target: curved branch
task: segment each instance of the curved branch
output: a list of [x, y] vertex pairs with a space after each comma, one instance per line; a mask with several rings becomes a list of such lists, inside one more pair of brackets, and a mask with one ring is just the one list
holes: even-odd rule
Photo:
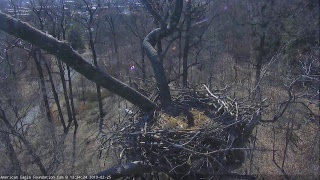
[[76, 71], [97, 84], [120, 96], [141, 108], [142, 110], [149, 111], [158, 108], [158, 106], [146, 97], [115, 78], [104, 72], [100, 69], [94, 66], [81, 57], [78, 53], [74, 51], [68, 43], [63, 41], [60, 41], [38, 30], [26, 23], [16, 19], [4, 13], [0, 12], [0, 30], [12, 35], [20, 38], [30, 43], [35, 45], [44, 50], [56, 56], [57, 58], [65, 63]]
[[170, 35], [174, 32], [180, 19], [181, 14], [183, 5], [183, 0], [176, 0], [175, 7], [173, 14], [171, 15], [169, 24], [165, 27], [158, 28], [150, 32], [145, 38], [143, 42], [143, 46], [145, 50], [146, 54], [150, 60], [152, 65], [159, 90], [160, 99], [161, 103], [161, 106], [165, 107], [171, 104], [171, 97], [167, 79], [165, 73], [163, 65], [161, 61], [160, 60], [160, 56], [156, 49], [154, 47], [161, 39]]

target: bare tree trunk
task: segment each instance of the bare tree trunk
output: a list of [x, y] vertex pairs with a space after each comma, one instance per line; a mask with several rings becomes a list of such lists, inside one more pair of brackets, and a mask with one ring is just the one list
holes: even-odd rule
[[80, 96], [82, 95], [83, 104], [85, 104], [85, 95], [84, 97], [85, 91], [84, 80], [83, 75], [80, 80], [81, 81], [81, 85], [82, 93]]
[[52, 117], [48, 99], [47, 90], [45, 84], [44, 76], [40, 62], [42, 57], [41, 56], [41, 50], [37, 48], [36, 48], [32, 50], [32, 54], [34, 59], [39, 76], [42, 95], [42, 98], [44, 102], [44, 105], [46, 112], [47, 119], [49, 123], [50, 134], [52, 139], [53, 157], [53, 161], [48, 170], [50, 172], [51, 172], [55, 169], [57, 164], [59, 163], [57, 158], [58, 154], [57, 147], [58, 149], [55, 128], [53, 123], [53, 119]]
[[171, 15], [169, 25], [165, 24], [163, 19], [158, 13], [153, 10], [151, 6], [147, 0], [142, 1], [146, 6], [147, 8], [154, 17], [154, 18], [160, 22], [162, 28], [158, 28], [150, 32], [145, 38], [143, 42], [144, 49], [147, 55], [151, 62], [153, 68], [159, 91], [161, 106], [164, 107], [171, 105], [171, 97], [167, 79], [165, 73], [163, 65], [161, 61], [161, 56], [160, 58], [159, 53], [155, 48], [156, 44], [160, 42], [163, 38], [173, 34], [175, 30], [180, 19], [181, 14], [183, 5], [183, 0], [177, 0], [175, 4], [175, 8], [173, 14]]
[[[120, 63], [118, 51], [118, 45], [116, 35], [117, 34], [116, 31], [115, 23], [116, 17], [111, 15], [110, 17], [106, 18], [106, 20], [108, 23], [111, 37], [111, 41], [113, 52], [112, 56], [116, 61], [116, 66], [114, 68], [114, 76], [117, 78], [121, 78], [119, 77], [120, 73], [119, 68], [120, 67]], [[91, 38], [90, 35], [89, 38]]]
[[260, 38], [259, 48], [258, 57], [256, 59], [256, 65], [255, 82], [255, 86], [254, 99], [255, 97], [257, 101], [261, 101], [261, 95], [260, 82], [261, 72], [263, 60], [264, 54], [265, 38], [265, 34], [263, 34]]
[[113, 47], [115, 55], [116, 54], [118, 54], [118, 45], [116, 37], [116, 34], [115, 21], [116, 18], [114, 17], [109, 17], [111, 18], [107, 20], [109, 20], [108, 22], [111, 30], [112, 40]]
[[160, 59], [160, 61], [163, 65], [163, 61], [164, 57], [162, 56], [162, 52], [163, 52], [161, 40], [156, 44], [157, 48], [157, 52]]
[[67, 133], [70, 127], [73, 120], [72, 115], [69, 99], [68, 91], [67, 89], [66, 80], [64, 75], [65, 73], [63, 69], [63, 64], [58, 60], [59, 75], [60, 75], [62, 85], [63, 89], [64, 97], [66, 105], [67, 112], [68, 118], [68, 124], [66, 130], [65, 128], [65, 133]]
[[63, 114], [60, 103], [59, 97], [57, 91], [56, 91], [52, 75], [52, 73], [49, 66], [48, 65], [46, 61], [44, 61], [45, 66], [49, 77], [49, 82], [50, 80], [51, 87], [55, 102], [57, 106], [58, 112], [60, 119], [60, 121], [63, 127], [64, 131], [66, 131], [67, 127], [66, 128], [66, 124], [64, 120]]
[[[69, 109], [68, 114], [69, 117], [69, 110], [72, 116], [73, 121], [76, 121], [75, 113], [74, 100], [72, 86], [71, 71], [69, 66], [67, 65], [66, 64], [67, 68], [68, 82], [69, 88], [69, 95], [66, 99], [70, 99], [70, 106], [68, 101], [67, 105], [69, 108], [67, 106], [67, 110]], [[66, 40], [66, 32], [65, 15], [65, 4], [64, 0], [62, 0], [61, 5], [62, 3], [62, 9], [61, 7], [62, 14], [60, 22], [60, 26], [62, 31], [62, 39], [65, 40]], [[64, 73], [62, 78], [64, 79], [63, 83], [65, 84], [65, 82]], [[66, 88], [64, 92], [66, 95], [67, 93], [65, 91], [67, 91], [67, 89]], [[69, 122], [68, 126], [70, 126], [70, 121]], [[66, 133], [67, 133], [69, 129], [65, 132]], [[67, 86], [65, 85], [64, 85], [65, 87]], [[70, 120], [70, 116], [69, 119]]]
[[[171, 97], [167, 79], [165, 73], [163, 65], [158, 54], [158, 53], [148, 41], [148, 39], [145, 39], [144, 43], [144, 47], [147, 55], [151, 61], [157, 83], [157, 84], [159, 91], [161, 106], [163, 107], [167, 106], [171, 104]], [[156, 31], [152, 31], [152, 33], [157, 34], [159, 33]], [[148, 37], [150, 34], [147, 36]]]
[[[96, 84], [97, 98], [98, 98], [99, 114], [100, 118], [99, 123], [99, 130], [101, 133], [103, 126], [103, 119], [104, 115], [102, 101], [101, 93], [101, 89], [100, 85]], [[94, 65], [98, 68], [99, 67], [98, 65], [96, 52], [95, 47], [93, 40], [93, 36], [92, 33], [91, 28], [89, 28], [89, 45], [92, 53]], [[92, 26], [88, 26], [90, 27]]]
[[191, 10], [192, 0], [188, 0], [186, 4], [186, 25], [185, 40], [183, 52], [183, 86], [185, 87], [189, 86], [187, 85], [188, 71], [188, 57], [190, 45], [190, 36], [191, 18]]
[[262, 63], [264, 54], [265, 38], [265, 34], [261, 35], [263, 36], [260, 36], [259, 48], [258, 55], [256, 59], [256, 70], [255, 81], [255, 85], [258, 86], [259, 84], [260, 79], [261, 75]]
[[287, 152], [290, 139], [290, 137], [292, 137], [293, 128], [294, 124], [293, 120], [295, 119], [293, 117], [292, 119], [288, 121], [285, 140], [285, 145], [283, 157], [282, 162], [281, 168], [284, 169], [285, 162], [287, 155], [288, 152]]
[[145, 59], [145, 55], [142, 41], [141, 43], [141, 59], [142, 63], [141, 61], [142, 65], [142, 78], [144, 85], [145, 87], [146, 85], [146, 68]]
[[179, 49], [178, 60], [179, 58], [178, 63], [178, 76], [179, 76], [178, 80], [179, 86], [181, 82], [180, 80], [181, 70], [181, 66], [182, 52], [182, 33], [180, 30], [179, 35]]
[[75, 129], [74, 130], [72, 146], [72, 172], [70, 173], [74, 174], [75, 173], [75, 169], [76, 155], [76, 151], [77, 137], [76, 138], [77, 134], [78, 124], [76, 119], [74, 119], [74, 123], [75, 127], [74, 127]]
[[25, 145], [28, 152], [33, 158], [35, 163], [36, 163], [40, 170], [43, 175], [48, 175], [48, 174], [40, 158], [35, 152], [34, 148], [31, 145], [26, 139], [25, 137], [20, 134], [15, 129], [10, 123], [7, 118], [4, 111], [0, 105], [0, 119], [2, 119], [7, 128], [11, 131], [12, 135], [13, 135], [19, 138], [24, 144]]
[[72, 84], [71, 71], [69, 66], [67, 66], [68, 76], [69, 93], [70, 102], [71, 106], [72, 115], [74, 122], [76, 119], [75, 115], [76, 116], [74, 104], [73, 93]]
[[60, 60], [64, 62], [72, 68], [90, 80], [98, 84], [112, 92], [126, 99], [132, 103], [138, 106], [143, 110], [148, 111], [153, 110], [158, 108], [158, 106], [146, 97], [135, 90], [106, 73], [99, 69], [95, 67], [84, 59], [76, 52], [72, 49], [68, 43], [61, 41], [49, 36], [42, 32], [34, 28], [28, 24], [20, 21], [10, 16], [0, 12], [0, 30], [22, 39], [41, 48], [54, 55]]
[[10, 175], [18, 175], [22, 174], [22, 171], [20, 162], [12, 144], [10, 138], [9, 133], [1, 133], [0, 135], [0, 139], [2, 139], [2, 143], [3, 141], [6, 147], [6, 151], [9, 157], [11, 162], [11, 166]]

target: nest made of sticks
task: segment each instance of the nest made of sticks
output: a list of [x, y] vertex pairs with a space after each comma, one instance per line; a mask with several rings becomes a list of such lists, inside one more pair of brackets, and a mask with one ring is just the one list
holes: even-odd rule
[[102, 137], [101, 149], [109, 151], [112, 150], [117, 151], [119, 163], [125, 163], [135, 161], [140, 161], [148, 165], [166, 170], [166, 173], [172, 177], [180, 177], [191, 175], [203, 176], [205, 177], [227, 173], [240, 167], [245, 160], [245, 151], [249, 149], [246, 144], [254, 127], [258, 122], [260, 117], [260, 113], [258, 109], [252, 106], [246, 106], [226, 97], [215, 95], [206, 87], [200, 90], [178, 90], [173, 99], [173, 106], [163, 110], [146, 113], [138, 111], [129, 115], [122, 121], [114, 125], [112, 129]]

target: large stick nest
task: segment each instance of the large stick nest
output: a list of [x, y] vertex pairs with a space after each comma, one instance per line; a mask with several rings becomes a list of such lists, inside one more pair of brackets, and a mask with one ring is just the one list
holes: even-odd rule
[[179, 90], [173, 100], [173, 106], [167, 108], [160, 111], [156, 111], [145, 113], [140, 111], [132, 112], [122, 121], [112, 127], [108, 133], [103, 136], [101, 146], [101, 150], [114, 150], [118, 155], [119, 163], [126, 163], [136, 161], [140, 161], [147, 165], [163, 170], [172, 177], [196, 176], [207, 177], [219, 174], [224, 174], [240, 167], [245, 160], [245, 151], [249, 149], [246, 145], [253, 129], [260, 119], [260, 112], [257, 108], [239, 103], [232, 99], [212, 94], [206, 86], [201, 90]]

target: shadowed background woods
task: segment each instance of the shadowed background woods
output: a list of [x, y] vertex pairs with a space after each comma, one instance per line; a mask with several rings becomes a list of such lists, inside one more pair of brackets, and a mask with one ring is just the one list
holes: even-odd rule
[[[156, 0], [105, 1], [99, 0], [49, 0], [2, 0], [0, 4], [0, 158], [0, 174], [61, 175], [111, 174], [115, 177], [143, 178], [193, 178], [197, 177], [246, 178], [267, 178], [273, 174], [288, 178], [308, 177], [314, 178], [319, 176], [319, 58], [319, 2], [306, 0], [219, 1], [205, 0], [172, 1]], [[139, 173], [142, 168], [148, 172], [144, 174]]]

